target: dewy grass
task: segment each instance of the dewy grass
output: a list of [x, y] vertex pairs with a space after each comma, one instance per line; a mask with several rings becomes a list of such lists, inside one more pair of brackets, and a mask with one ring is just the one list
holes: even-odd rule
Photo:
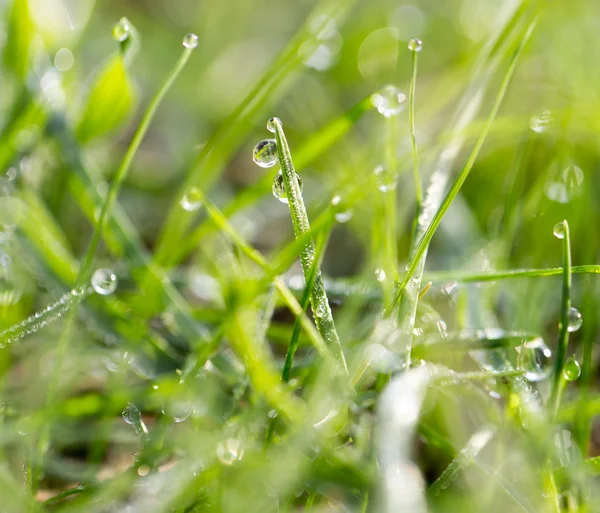
[[[311, 230], [297, 175], [293, 163], [291, 153], [283, 129], [281, 122], [278, 118], [272, 118], [269, 122], [269, 129], [275, 133], [277, 145], [277, 152], [282, 175], [295, 233], [297, 239]], [[335, 354], [337, 363], [343, 372], [349, 374], [343, 351], [335, 326], [320, 270], [317, 268], [310, 298], [311, 305], [317, 328], [328, 345]], [[316, 251], [315, 242], [311, 238], [301, 252], [300, 257], [305, 279], [308, 284], [311, 274], [311, 270], [315, 264], [316, 258]]]
[[482, 131], [476, 142], [474, 147], [465, 164], [431, 220], [427, 229], [420, 239], [406, 268], [405, 274], [398, 286], [394, 302], [398, 302], [412, 277], [444, 215], [457, 195], [469, 174], [488, 135], [508, 88], [517, 65], [518, 59], [531, 36], [535, 27], [534, 21], [528, 29], [512, 57], [508, 68]]
[[[126, 177], [134, 158], [156, 112], [162, 100], [175, 81], [187, 62], [194, 48], [186, 45], [184, 40], [184, 49], [179, 59], [163, 85], [152, 99], [145, 112], [135, 133], [131, 143], [109, 189], [99, 214], [90, 243], [77, 277], [75, 290], [88, 283], [92, 273], [92, 264], [108, 216], [116, 200], [120, 188]], [[66, 319], [65, 326], [56, 350], [56, 358], [48, 389], [48, 403], [55, 400], [63, 360], [68, 348], [68, 344], [72, 326], [76, 315], [78, 302], [73, 302]], [[29, 476], [31, 489], [36, 490], [38, 483], [38, 472], [37, 465], [40, 465], [48, 443], [48, 427], [42, 431], [39, 437], [36, 454]]]

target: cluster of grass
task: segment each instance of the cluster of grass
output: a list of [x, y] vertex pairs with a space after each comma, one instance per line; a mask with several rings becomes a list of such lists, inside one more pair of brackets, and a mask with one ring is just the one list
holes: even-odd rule
[[391, 3], [326, 0], [277, 7], [256, 1], [180, 2], [184, 9], [160, 1], [134, 9], [128, 3], [93, 7], [93, 2], [13, 0], [2, 6], [7, 35], [3, 44], [0, 156], [3, 171], [0, 201], [0, 512], [59, 512], [341, 511], [372, 512], [477, 511], [594, 512], [600, 463], [593, 420], [600, 407], [595, 377], [598, 298], [596, 225], [598, 80], [586, 57], [600, 42], [594, 39], [600, 7], [529, 0]]

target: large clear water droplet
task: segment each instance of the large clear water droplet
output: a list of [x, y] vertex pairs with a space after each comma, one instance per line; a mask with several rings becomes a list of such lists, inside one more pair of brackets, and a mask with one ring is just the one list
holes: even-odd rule
[[375, 179], [378, 189], [382, 192], [387, 192], [395, 189], [397, 185], [398, 177], [397, 173], [394, 172], [385, 167], [380, 165], [376, 167], [374, 171]]
[[118, 281], [116, 276], [112, 270], [107, 268], [100, 268], [95, 271], [92, 276], [91, 281], [92, 286], [95, 292], [101, 295], [109, 295], [113, 293], [116, 289]]
[[379, 113], [388, 118], [396, 116], [403, 110], [406, 97], [399, 89], [392, 85], [388, 85], [376, 93], [371, 96], [371, 101], [373, 105], [378, 111]]
[[414, 52], [420, 52], [422, 49], [422, 43], [421, 39], [417, 38], [413, 38], [409, 40], [408, 45], [408, 49]]
[[192, 33], [185, 35], [182, 42], [183, 46], [187, 48], [192, 49], [196, 48], [198, 44], [198, 36], [195, 34]]
[[135, 425], [140, 423], [141, 419], [141, 415], [140, 411], [135, 404], [130, 402], [127, 406], [122, 413], [123, 420], [127, 423], [131, 425]]
[[202, 196], [200, 190], [193, 186], [181, 199], [180, 204], [185, 211], [191, 212], [196, 211], [200, 209], [202, 205]]
[[123, 42], [130, 36], [131, 26], [129, 20], [125, 17], [123, 17], [113, 26], [112, 31], [112, 35], [115, 40], [119, 42]]
[[277, 154], [277, 142], [273, 139], [265, 139], [256, 144], [253, 150], [253, 159], [255, 163], [264, 168], [271, 167], [275, 165], [278, 159]]
[[554, 236], [558, 238], [559, 239], [564, 239], [565, 231], [564, 222], [558, 222], [554, 227], [553, 232]]
[[[272, 186], [272, 192], [275, 198], [276, 198], [283, 203], [287, 204], [288, 200], [285, 188], [284, 180], [281, 170], [274, 178]], [[296, 172], [296, 176], [301, 192], [303, 189], [303, 181], [301, 177]]]
[[216, 452], [218, 459], [224, 464], [229, 466], [232, 465], [243, 458], [244, 452], [242, 445], [240, 440], [231, 438], [229, 438], [224, 442], [220, 443], [217, 447]]
[[565, 380], [570, 381], [575, 381], [580, 377], [581, 373], [581, 368], [579, 363], [573, 355], [568, 358], [563, 369], [563, 376]]
[[276, 117], [271, 117], [268, 121], [266, 126], [269, 131], [273, 133], [277, 132], [276, 131], [276, 126], [281, 123], [280, 119]]
[[568, 323], [567, 328], [569, 332], [574, 332], [580, 329], [582, 325], [583, 321], [581, 313], [574, 307], [570, 307], [567, 315], [568, 317]]
[[524, 377], [528, 380], [534, 382], [541, 381], [547, 378], [551, 371], [551, 351], [540, 336], [530, 341], [525, 342], [521, 347], [517, 348], [519, 352], [518, 362], [520, 369], [524, 371]]

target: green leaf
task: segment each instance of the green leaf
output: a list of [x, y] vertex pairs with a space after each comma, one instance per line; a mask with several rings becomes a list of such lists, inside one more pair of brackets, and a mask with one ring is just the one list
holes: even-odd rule
[[106, 64], [97, 77], [91, 89], [86, 106], [76, 129], [77, 137], [81, 142], [87, 142], [95, 138], [106, 134], [121, 126], [129, 116], [134, 107], [136, 100], [136, 94], [126, 68], [123, 55], [115, 54]]
[[30, 49], [34, 34], [34, 27], [30, 17], [28, 0], [14, 0], [11, 8], [8, 12], [7, 35], [7, 39], [4, 51], [4, 63], [5, 67], [11, 70], [20, 80], [24, 81], [28, 72], [30, 56]]

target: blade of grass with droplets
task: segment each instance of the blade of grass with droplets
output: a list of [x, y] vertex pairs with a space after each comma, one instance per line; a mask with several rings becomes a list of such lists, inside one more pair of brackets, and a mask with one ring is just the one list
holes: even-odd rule
[[476, 142], [474, 147], [465, 165], [459, 173], [455, 181], [437, 209], [426, 229], [415, 248], [407, 266], [406, 272], [398, 287], [395, 302], [400, 300], [408, 284], [418, 267], [438, 226], [453, 200], [457, 195], [470, 172], [479, 154], [510, 84], [520, 56], [531, 36], [536, 24], [535, 19], [528, 27], [526, 32], [512, 56], [507, 72], [504, 77], [490, 113], [487, 118], [484, 128]]
[[[218, 129], [203, 148], [188, 172], [186, 179], [177, 194], [168, 215], [156, 248], [156, 261], [160, 262], [173, 247], [178, 247], [191, 221], [190, 216], [183, 215], [178, 200], [194, 186], [205, 190], [218, 178], [226, 162], [237, 148], [252, 126], [252, 119], [269, 105], [277, 95], [284, 93], [284, 86], [289, 87], [291, 80], [286, 80], [301, 64], [299, 49], [302, 44], [310, 35], [308, 29], [303, 25], [264, 74], [262, 78]], [[320, 22], [317, 31], [322, 29], [330, 19], [342, 20], [357, 0], [329, 0], [325, 2], [318, 2], [308, 18], [319, 16]]]
[[[299, 183], [297, 174], [294, 167], [290, 150], [280, 120], [274, 117], [269, 123], [271, 129], [275, 134], [277, 146], [277, 153], [293, 224], [296, 237], [300, 237], [310, 230], [310, 226]], [[328, 345], [335, 355], [337, 363], [346, 375], [348, 371], [343, 351], [335, 326], [322, 278], [320, 268], [315, 277], [310, 300], [317, 328]], [[308, 282], [312, 267], [315, 263], [315, 245], [314, 240], [310, 240], [300, 253], [300, 258], [305, 278]]]
[[[374, 108], [369, 96], [352, 107], [341, 116], [335, 119], [313, 134], [302, 144], [295, 157], [295, 165], [297, 172], [305, 168], [322, 155], [345, 135], [366, 112]], [[222, 211], [229, 218], [242, 209], [250, 205], [271, 191], [273, 176], [267, 172], [257, 183], [240, 192]], [[176, 249], [161, 256], [157, 254], [156, 261], [159, 265], [169, 267], [176, 264], [182, 260], [195, 249], [205, 236], [211, 233], [211, 226], [201, 223], [182, 242]]]
[[563, 372], [567, 357], [569, 337], [570, 322], [571, 294], [571, 252], [569, 226], [566, 220], [562, 222], [562, 227], [557, 226], [554, 233], [563, 240], [563, 272], [561, 306], [561, 312], [559, 328], [558, 343], [555, 355], [554, 366], [552, 377], [552, 383], [550, 396], [548, 400], [548, 412], [550, 419], [554, 420], [557, 415], [563, 390], [565, 383]]

